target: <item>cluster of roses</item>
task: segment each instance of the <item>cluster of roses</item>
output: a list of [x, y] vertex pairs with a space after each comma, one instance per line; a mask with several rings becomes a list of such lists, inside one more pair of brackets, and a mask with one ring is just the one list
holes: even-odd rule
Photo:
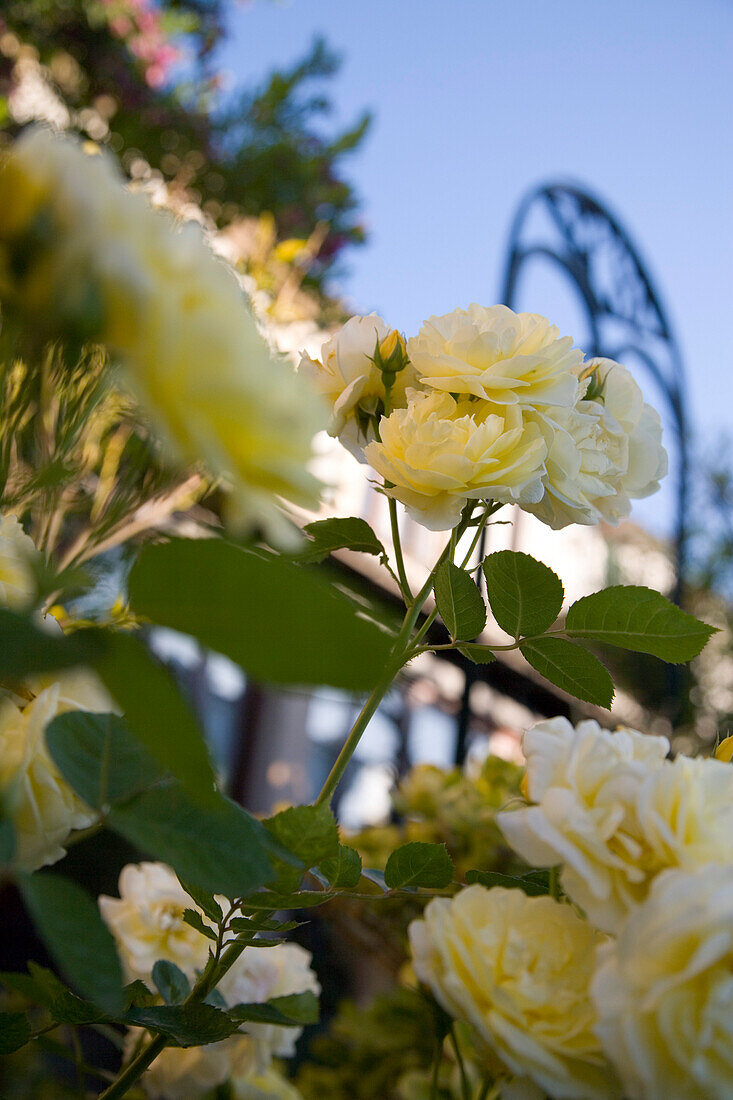
[[116, 377], [137, 398], [155, 430], [175, 458], [193, 466], [202, 466], [226, 487], [232, 523], [263, 528], [282, 540], [289, 532], [277, 503], [278, 496], [305, 507], [317, 506], [320, 483], [307, 471], [313, 436], [325, 423], [325, 410], [307, 382], [294, 373], [289, 363], [275, 355], [259, 330], [246, 295], [232, 269], [213, 252], [198, 223], [176, 224], [165, 211], [154, 211], [145, 195], [127, 190], [118, 167], [106, 153], [85, 150], [75, 138], [38, 127], [28, 129], [0, 158], [0, 302], [7, 317], [18, 316], [27, 330], [56, 339], [67, 336], [104, 345], [118, 369]]
[[610, 733], [589, 720], [574, 727], [564, 718], [542, 722], [525, 734], [526, 772], [523, 789], [528, 805], [502, 811], [497, 820], [511, 846], [534, 866], [559, 867], [564, 899], [525, 895], [521, 890], [471, 885], [449, 899], [434, 899], [409, 930], [415, 972], [450, 1015], [469, 1025], [491, 1073], [517, 1079], [518, 1096], [636, 1100], [722, 1100], [733, 1095], [733, 773], [730, 741], [719, 746], [716, 759], [679, 756], [670, 761], [668, 740], [623, 729]]
[[[207, 963], [211, 943], [202, 933], [184, 921], [184, 911], [194, 907], [172, 870], [163, 863], [148, 862], [124, 866], [119, 879], [120, 898], [99, 897], [100, 912], [114, 936], [127, 980], [140, 980], [155, 992], [152, 974], [156, 962], [166, 961], [175, 965], [192, 983]], [[217, 1043], [182, 1049], [167, 1048], [157, 1057], [143, 1079], [147, 1094], [167, 1100], [191, 1100], [229, 1081], [233, 1100], [291, 1100], [298, 1096], [273, 1064], [273, 1058], [291, 1058], [302, 1029], [263, 1023], [248, 1023], [245, 1030]], [[266, 947], [246, 947], [216, 988], [228, 1007], [264, 1002], [276, 997], [307, 992], [320, 993], [320, 986], [310, 965], [311, 954], [295, 943], [282, 943]], [[126, 1040], [126, 1056], [132, 1056], [144, 1034], [140, 1029], [130, 1028]], [[225, 898], [218, 899], [225, 915], [230, 907]], [[211, 924], [204, 912], [198, 911], [203, 923]]]
[[657, 412], [643, 400], [641, 391], [626, 368], [606, 358], [586, 362], [581, 352], [541, 315], [473, 304], [440, 317], [431, 316], [408, 342], [375, 314], [350, 319], [324, 346], [321, 361], [303, 355], [300, 368], [331, 403], [330, 430], [356, 457], [372, 466], [386, 481], [385, 493], [403, 503], [418, 522], [435, 531], [454, 528], [467, 501], [484, 499], [517, 504], [555, 529], [574, 523], [616, 522], [630, 513], [632, 500], [655, 493], [667, 469], [667, 455], [661, 444], [661, 424]]

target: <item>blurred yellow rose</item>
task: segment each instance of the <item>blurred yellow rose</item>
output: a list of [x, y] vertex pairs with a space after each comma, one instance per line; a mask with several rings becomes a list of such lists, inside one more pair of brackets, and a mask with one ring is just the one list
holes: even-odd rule
[[493, 499], [498, 501], [524, 503], [541, 499], [546, 446], [538, 427], [526, 421], [519, 407], [514, 405], [501, 406], [467, 399], [456, 401], [449, 394], [436, 391], [429, 393], [411, 390], [407, 394], [407, 407], [395, 411], [380, 422], [381, 440], [370, 443], [364, 451], [367, 462], [391, 484], [385, 490], [388, 495], [402, 502], [416, 521], [431, 530], [446, 530], [455, 526], [467, 500]]
[[74, 707], [72, 701], [62, 695], [62, 682], [56, 682], [43, 690], [30, 702], [21, 707], [9, 699], [0, 700], [0, 791], [4, 811], [12, 822], [15, 834], [14, 866], [23, 871], [32, 871], [57, 861], [65, 855], [64, 843], [71, 832], [91, 825], [98, 816], [81, 801], [59, 772], [46, 747], [45, 730], [49, 722], [58, 715]]
[[172, 869], [159, 861], [125, 865], [119, 876], [119, 898], [102, 895], [98, 898], [101, 915], [115, 938], [127, 981], [141, 980], [150, 986], [152, 970], [156, 960], [165, 959], [177, 965], [191, 981], [207, 962], [210, 941], [201, 933], [182, 920], [185, 908], [197, 909], [192, 899], [185, 893]]
[[0, 516], [0, 605], [15, 610], [24, 608], [33, 596], [35, 591], [31, 562], [39, 556], [31, 538], [26, 535], [18, 518], [13, 515], [7, 514]]
[[[226, 1082], [231, 1074], [231, 1054], [233, 1042], [230, 1038], [220, 1042], [187, 1048], [167, 1048], [157, 1056], [142, 1078], [142, 1083], [146, 1094], [155, 1100], [197, 1100]], [[129, 1028], [126, 1036], [124, 1054], [126, 1060], [132, 1057], [140, 1040], [147, 1034], [138, 1028]]]
[[574, 405], [578, 391], [578, 373], [583, 361], [583, 353], [573, 346], [571, 337], [560, 338], [558, 329], [538, 314], [516, 313], [504, 305], [484, 307], [474, 303], [466, 309], [457, 309], [443, 316], [432, 316], [425, 321], [419, 333], [408, 341], [408, 353], [418, 376], [424, 384], [447, 393], [471, 395], [499, 404], [535, 408]]
[[453, 899], [434, 898], [426, 907], [424, 919], [411, 923], [409, 933], [414, 968], [420, 980], [427, 985], [446, 1012], [472, 1026], [477, 1040], [491, 1062], [496, 1059], [513, 1074], [531, 1079], [552, 1097], [590, 1099], [620, 1096], [620, 1090], [593, 1031], [597, 1016], [588, 994], [596, 948], [603, 938], [569, 906], [547, 897], [527, 897], [521, 890], [473, 886], [461, 890]]
[[[172, 869], [163, 863], [144, 862], [138, 865], [128, 864], [119, 875], [119, 898], [99, 897], [100, 913], [114, 935], [127, 980], [140, 979], [152, 988], [151, 975], [155, 963], [162, 959], [176, 964], [192, 982], [207, 962], [210, 940], [182, 920], [185, 908], [197, 909], [192, 899], [185, 893]], [[181, 1052], [168, 1049], [157, 1057], [143, 1079], [147, 1093], [170, 1100], [192, 1100], [227, 1080], [236, 1080], [240, 1089], [255, 1088], [258, 1077], [267, 1081], [273, 1057], [292, 1057], [301, 1029], [268, 1024], [246, 1023], [242, 1031], [225, 1040]], [[263, 949], [246, 947], [217, 987], [226, 1004], [263, 1003], [274, 997], [309, 991], [319, 994], [321, 989], [311, 965], [311, 954], [296, 943], [283, 943]], [[126, 1039], [129, 1054], [142, 1032], [131, 1028]], [[225, 913], [229, 907], [225, 898], [217, 899]]]
[[302, 1095], [275, 1067], [271, 1067], [262, 1074], [251, 1074], [241, 1077], [235, 1077], [231, 1083], [233, 1100], [302, 1100]]
[[145, 196], [125, 190], [119, 170], [107, 155], [87, 156], [77, 140], [39, 127], [28, 129], [3, 157], [3, 192], [8, 202], [24, 205], [28, 193], [37, 196], [33, 240], [23, 238], [29, 217], [0, 224], [0, 243], [23, 254], [26, 271], [22, 284], [0, 291], [15, 307], [41, 319], [52, 337], [68, 331], [106, 345], [120, 368], [120, 380], [136, 394], [159, 434], [180, 461], [203, 465], [228, 488], [231, 522], [241, 527], [263, 527], [276, 538], [288, 534], [278, 503], [279, 498], [307, 507], [316, 507], [320, 485], [308, 469], [313, 435], [325, 425], [326, 411], [312, 386], [271, 350], [260, 331], [234, 271], [214, 255], [198, 225], [177, 226], [167, 214], [153, 210]]
[[[328, 402], [331, 410], [328, 433], [337, 438], [360, 461], [364, 461], [363, 447], [376, 438], [376, 428], [384, 411], [385, 389], [382, 372], [374, 362], [375, 348], [379, 345], [387, 359], [397, 346], [405, 347], [399, 333], [390, 329], [381, 317], [374, 313], [366, 316], [353, 316], [323, 345], [320, 361], [303, 354], [298, 372], [308, 377]], [[396, 374], [390, 395], [391, 408], [404, 408], [407, 386], [415, 386], [415, 372], [409, 365]]]
[[575, 730], [565, 718], [540, 723], [525, 734], [523, 746], [527, 759], [528, 798], [534, 805], [498, 814], [498, 823], [509, 843], [522, 857], [535, 866], [562, 864], [561, 882], [568, 895], [600, 929], [616, 931], [630, 910], [645, 898], [655, 876], [668, 867], [692, 868], [707, 863], [733, 862], [733, 770], [717, 760], [679, 756], [673, 761], [665, 760], [669, 742], [631, 730], [605, 731], [592, 721], [581, 722]]
[[[320, 995], [320, 986], [311, 965], [311, 953], [295, 943], [283, 943], [267, 949], [247, 948], [224, 977], [218, 987], [227, 1004], [260, 1003], [276, 997], [309, 991]], [[275, 1025], [246, 1023], [245, 1028], [247, 1034], [239, 1039], [232, 1057], [236, 1075], [241, 1077], [265, 1073], [270, 1065], [273, 1057], [292, 1057], [295, 1052], [295, 1045], [303, 1029]]]
[[617, 937], [600, 947], [598, 969], [592, 983], [592, 995], [598, 1016], [596, 1030], [622, 1079], [625, 1095], [634, 1100], [729, 1100], [733, 1093], [733, 864], [722, 867], [710, 866], [690, 871], [667, 871], [657, 878], [645, 903], [633, 911]]

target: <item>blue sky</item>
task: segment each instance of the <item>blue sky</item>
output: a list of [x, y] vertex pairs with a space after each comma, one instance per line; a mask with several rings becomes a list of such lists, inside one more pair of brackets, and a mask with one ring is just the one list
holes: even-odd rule
[[[220, 59], [236, 83], [247, 83], [301, 55], [319, 32], [343, 57], [342, 69], [332, 84], [336, 122], [350, 121], [368, 106], [376, 117], [363, 149], [350, 160], [349, 174], [360, 192], [370, 244], [350, 254], [350, 272], [341, 287], [358, 313], [376, 309], [409, 336], [426, 316], [477, 300], [487, 305], [498, 299], [500, 272], [511, 217], [522, 193], [543, 179], [575, 179], [607, 201], [637, 241], [671, 317], [685, 358], [693, 423], [703, 444], [728, 426], [733, 398], [733, 204], [731, 200], [733, 173], [733, 7], [725, 0], [624, 0], [610, 4], [589, 0], [372, 0], [368, 4], [347, 0], [256, 0], [230, 7], [231, 38]], [[547, 313], [578, 339], [580, 326], [566, 295], [543, 279], [527, 282], [520, 307]]]

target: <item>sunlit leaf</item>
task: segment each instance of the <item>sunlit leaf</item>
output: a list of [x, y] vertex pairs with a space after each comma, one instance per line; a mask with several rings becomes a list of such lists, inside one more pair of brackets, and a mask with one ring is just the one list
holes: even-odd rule
[[434, 586], [436, 605], [451, 638], [470, 640], [478, 636], [486, 625], [486, 610], [483, 599], [476, 585], [470, 575], [447, 560], [441, 563], [436, 573]]
[[520, 650], [530, 665], [553, 684], [577, 698], [601, 707], [610, 708], [614, 695], [613, 682], [606, 668], [594, 655], [576, 644], [556, 637], [545, 637], [521, 643]]
[[393, 851], [389, 857], [385, 869], [385, 883], [389, 889], [402, 888], [443, 888], [449, 885], [453, 878], [454, 871], [453, 862], [444, 844], [417, 842], [410, 842]]
[[576, 601], [568, 611], [565, 627], [568, 636], [582, 640], [606, 643], [629, 650], [650, 654], [671, 663], [687, 662], [698, 655], [716, 630], [677, 607], [656, 591], [641, 586], [613, 586]]
[[482, 563], [487, 585], [487, 592], [492, 611], [499, 626], [513, 637], [522, 637], [542, 633], [554, 623], [562, 607], [564, 596], [563, 585], [559, 578], [550, 568], [525, 553], [505, 550], [490, 554]]

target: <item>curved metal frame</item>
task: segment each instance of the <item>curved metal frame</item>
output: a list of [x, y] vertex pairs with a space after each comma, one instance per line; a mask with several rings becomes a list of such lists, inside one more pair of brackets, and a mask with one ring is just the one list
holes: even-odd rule
[[[582, 300], [590, 330], [590, 346], [584, 349], [590, 357], [603, 356], [622, 362], [634, 354], [659, 388], [673, 422], [677, 478], [674, 529], [675, 562], [677, 579], [674, 596], [677, 603], [682, 599], [686, 561], [686, 519], [689, 475], [689, 460], [684, 373], [680, 352], [667, 317], [638, 251], [621, 223], [595, 198], [574, 184], [552, 183], [538, 187], [523, 198], [513, 221], [500, 301], [513, 308], [517, 295], [518, 279], [528, 260], [542, 258], [560, 267], [573, 283]], [[543, 233], [532, 231], [527, 222], [535, 211], [549, 216], [549, 225]]]
[[[528, 260], [541, 258], [560, 268], [573, 284], [583, 302], [590, 333], [590, 346], [584, 349], [590, 357], [606, 357], [623, 362], [630, 355], [636, 355], [661, 392], [672, 419], [677, 456], [677, 477], [674, 534], [676, 581], [673, 598], [679, 604], [683, 599], [686, 558], [689, 463], [684, 373], [680, 352], [665, 312], [637, 250], [621, 223], [595, 198], [572, 183], [550, 183], [539, 186], [524, 197], [513, 220], [500, 300], [514, 309], [519, 276]], [[456, 763], [463, 762], [470, 714], [469, 690], [478, 673], [474, 665], [465, 665], [466, 680], [457, 727]], [[549, 225], [542, 235], [527, 226], [531, 215], [538, 210], [549, 214]], [[677, 699], [679, 692], [679, 674], [670, 665], [670, 696]], [[486, 551], [482, 536], [481, 555]]]

